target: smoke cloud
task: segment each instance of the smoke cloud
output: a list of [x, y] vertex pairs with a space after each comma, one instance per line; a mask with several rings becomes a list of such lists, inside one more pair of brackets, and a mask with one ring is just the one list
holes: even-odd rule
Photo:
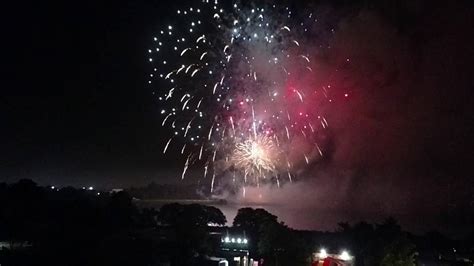
[[[472, 131], [472, 112], [468, 112], [471, 81], [468, 71], [473, 55], [472, 49], [473, 39], [465, 36], [466, 21], [472, 22], [467, 11], [451, 6], [434, 6], [427, 7], [415, 6], [407, 10], [419, 16], [413, 21], [392, 21], [382, 10], [362, 8], [338, 19], [333, 31], [322, 40], [315, 38], [315, 50], [318, 55], [311, 80], [319, 86], [330, 85], [328, 92], [333, 104], [321, 106], [326, 114], [329, 125], [324, 143], [324, 157], [298, 173], [298, 182], [289, 183], [278, 189], [273, 185], [257, 188], [247, 188], [245, 198], [240, 192], [232, 200], [246, 204], [262, 205], [271, 210], [290, 226], [312, 229], [333, 229], [339, 221], [367, 219], [377, 221], [391, 215], [398, 218], [407, 229], [418, 231], [443, 228], [454, 223], [460, 231], [474, 222], [473, 201], [473, 184], [466, 184], [466, 175], [472, 175], [465, 165], [473, 159], [467, 144], [473, 142], [466, 139]], [[321, 21], [329, 21], [328, 17], [336, 15], [322, 8]], [[422, 229], [419, 222], [422, 218], [427, 220]], [[312, 33], [321, 36], [321, 28]], [[457, 18], [451, 19], [452, 12], [457, 12]]]

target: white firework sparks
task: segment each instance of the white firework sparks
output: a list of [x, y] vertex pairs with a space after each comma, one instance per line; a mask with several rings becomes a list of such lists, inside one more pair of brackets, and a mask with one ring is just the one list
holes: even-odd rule
[[[185, 178], [185, 174], [193, 164], [204, 166], [204, 176], [212, 172], [211, 191], [219, 181], [220, 173], [233, 168], [233, 180], [239, 175], [244, 183], [253, 178], [258, 184], [260, 178], [274, 177], [280, 185], [280, 176], [287, 176], [291, 180], [291, 166], [295, 165], [289, 155], [295, 138], [302, 138], [309, 143], [314, 143], [319, 130], [314, 124], [320, 124], [325, 129], [329, 124], [315, 107], [315, 98], [321, 95], [316, 89], [302, 82], [303, 76], [313, 71], [313, 59], [303, 37], [309, 26], [305, 21], [314, 21], [313, 13], [301, 20], [294, 20], [292, 12], [286, 7], [269, 6], [261, 7], [249, 7], [236, 3], [230, 11], [222, 8], [216, 0], [210, 1], [206, 0], [176, 12], [175, 24], [165, 26], [153, 40], [153, 46], [148, 50], [153, 70], [148, 83], [156, 86], [155, 94], [162, 108], [162, 127], [170, 127], [173, 137], [166, 140], [163, 153], [169, 152], [176, 144], [186, 159], [181, 178]], [[307, 151], [294, 158], [304, 157], [307, 164], [311, 163]], [[221, 169], [215, 164], [220, 161], [226, 161], [226, 166]], [[310, 144], [318, 153], [322, 154], [320, 146]], [[323, 96], [327, 98], [327, 89], [323, 88]]]

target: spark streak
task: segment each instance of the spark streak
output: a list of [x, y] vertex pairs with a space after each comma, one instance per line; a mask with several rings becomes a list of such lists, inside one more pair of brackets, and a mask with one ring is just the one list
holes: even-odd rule
[[273, 181], [279, 186], [292, 181], [292, 174], [303, 160], [307, 164], [317, 162], [314, 156], [297, 145], [307, 145], [323, 156], [322, 148], [315, 142], [320, 140], [319, 136], [329, 124], [321, 110], [327, 110], [318, 106], [320, 102], [326, 103], [331, 100], [330, 85], [313, 84], [307, 76], [317, 71], [318, 53], [314, 54], [315, 48], [306, 32], [311, 25], [305, 22], [304, 27], [287, 7], [272, 6], [248, 7], [238, 4], [231, 8], [221, 7], [217, 1], [203, 1], [190, 8], [180, 10], [172, 25], [167, 25], [153, 40], [153, 47], [149, 48], [147, 61], [152, 65], [149, 84], [157, 83], [155, 93], [161, 106], [161, 127], [169, 127], [171, 135], [165, 144], [163, 154], [174, 148], [186, 157], [181, 179], [185, 177], [189, 168], [194, 165], [204, 167], [204, 177], [212, 170], [211, 192], [215, 192], [221, 178], [230, 177], [235, 185], [244, 184], [243, 195], [247, 194], [244, 187]]

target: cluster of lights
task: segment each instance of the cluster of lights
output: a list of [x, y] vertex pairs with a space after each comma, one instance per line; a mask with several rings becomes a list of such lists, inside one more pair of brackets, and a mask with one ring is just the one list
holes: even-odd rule
[[[88, 187], [82, 187], [82, 190], [86, 190], [93, 191], [94, 189], [94, 187], [90, 186]], [[59, 191], [59, 187], [53, 185], [49, 187], [52, 191], [53, 190]], [[102, 194], [100, 192], [96, 192], [97, 197], [98, 196]]]
[[[348, 261], [352, 259], [352, 257], [349, 253], [348, 251], [344, 250], [338, 255], [337, 254], [337, 258], [344, 261]], [[330, 256], [324, 248], [320, 250], [318, 254], [317, 254], [320, 259], [324, 259]]]
[[233, 243], [242, 244], [246, 244], [248, 243], [248, 239], [244, 238], [240, 238], [239, 236], [239, 238], [229, 237], [228, 236], [221, 240], [222, 243]]

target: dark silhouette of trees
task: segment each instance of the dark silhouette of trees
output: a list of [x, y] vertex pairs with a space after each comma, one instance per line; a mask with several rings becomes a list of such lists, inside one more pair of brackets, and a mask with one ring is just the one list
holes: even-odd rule
[[247, 235], [250, 239], [250, 249], [253, 255], [264, 258], [265, 265], [306, 265], [310, 257], [311, 253], [310, 245], [294, 230], [288, 227], [282, 222], [279, 223], [277, 217], [263, 209], [240, 208], [233, 222], [234, 227], [244, 230]]
[[267, 265], [307, 265], [312, 251], [307, 243], [298, 235], [296, 231], [281, 223], [270, 223], [261, 229], [260, 238], [258, 244], [258, 252], [263, 258], [264, 256]]
[[380, 263], [381, 266], [415, 266], [416, 260], [416, 256], [417, 254], [415, 245], [405, 237], [401, 236], [396, 238], [386, 245], [383, 251], [383, 256]]
[[[30, 180], [21, 180], [13, 184], [0, 183], [0, 241], [9, 243], [8, 249], [0, 250], [0, 264], [7, 265], [163, 265], [159, 262], [170, 262], [173, 266], [190, 265], [205, 265], [207, 255], [217, 254], [221, 236], [227, 229], [211, 225], [225, 225], [227, 219], [220, 210], [214, 207], [192, 204], [186, 205], [174, 203], [162, 206], [159, 211], [151, 208], [138, 209], [127, 192], [108, 193], [85, 189], [41, 187]], [[371, 266], [396, 266], [415, 265], [418, 250], [426, 257], [432, 256], [441, 257], [445, 261], [456, 261], [461, 253], [464, 259], [474, 252], [474, 233], [462, 241], [453, 241], [436, 232], [432, 232], [422, 236], [413, 236], [403, 231], [395, 219], [389, 218], [379, 224], [359, 223], [340, 223], [338, 232], [297, 231], [287, 226], [274, 215], [263, 209], [241, 208], [233, 222], [233, 230], [244, 232], [247, 239], [251, 258], [264, 259], [266, 265], [308, 265], [311, 254], [321, 247], [332, 249], [346, 247], [356, 258], [356, 265]]]
[[41, 219], [44, 214], [43, 210], [42, 201], [45, 196], [41, 188], [40, 188], [31, 180], [22, 179], [4, 190], [1, 197], [0, 214], [0, 219], [4, 229], [5, 238], [9, 240], [11, 246], [16, 246], [20, 248], [28, 241], [32, 242], [37, 241], [40, 236], [42, 224]]
[[373, 265], [395, 266], [402, 265], [415, 265], [417, 252], [415, 246], [410, 240], [408, 234], [402, 231], [400, 226], [396, 220], [390, 217], [380, 224], [372, 225], [365, 222], [360, 222], [353, 225], [346, 223], [339, 223], [340, 231], [347, 240], [356, 258], [356, 265], [372, 266]]
[[163, 205], [158, 213], [157, 220], [160, 225], [168, 228], [170, 233], [170, 246], [175, 247], [168, 251], [173, 265], [189, 265], [193, 259], [201, 255], [207, 254], [215, 248], [209, 234], [209, 224], [225, 225], [226, 219], [220, 210], [214, 207], [195, 204], [184, 205], [176, 203]]
[[250, 208], [240, 208], [233, 222], [233, 226], [243, 231], [250, 240], [249, 244], [250, 250], [254, 252], [254, 253], [258, 253], [258, 245], [261, 233], [262, 228], [266, 227], [269, 223], [270, 224], [278, 223], [276, 216], [270, 213], [265, 210], [260, 208], [256, 209]]
[[[47, 187], [40, 187], [30, 180], [22, 180], [10, 185], [0, 184], [0, 240], [10, 242], [9, 250], [0, 251], [0, 264], [5, 265], [108, 265], [111, 259], [119, 257], [117, 251], [141, 246], [141, 253], [128, 253], [127, 258], [131, 261], [137, 261], [128, 265], [146, 265], [152, 260], [152, 253], [137, 235], [138, 222], [144, 220], [142, 213], [135, 207], [127, 193], [121, 192], [112, 194], [67, 187], [59, 189]], [[104, 257], [108, 254], [115, 254], [110, 257]]]
[[132, 187], [126, 190], [128, 193], [134, 197], [142, 199], [198, 199], [202, 199], [207, 197], [209, 192], [198, 191], [195, 185], [185, 185], [181, 184], [177, 185], [165, 184], [159, 184], [152, 182], [147, 185], [140, 187]]

